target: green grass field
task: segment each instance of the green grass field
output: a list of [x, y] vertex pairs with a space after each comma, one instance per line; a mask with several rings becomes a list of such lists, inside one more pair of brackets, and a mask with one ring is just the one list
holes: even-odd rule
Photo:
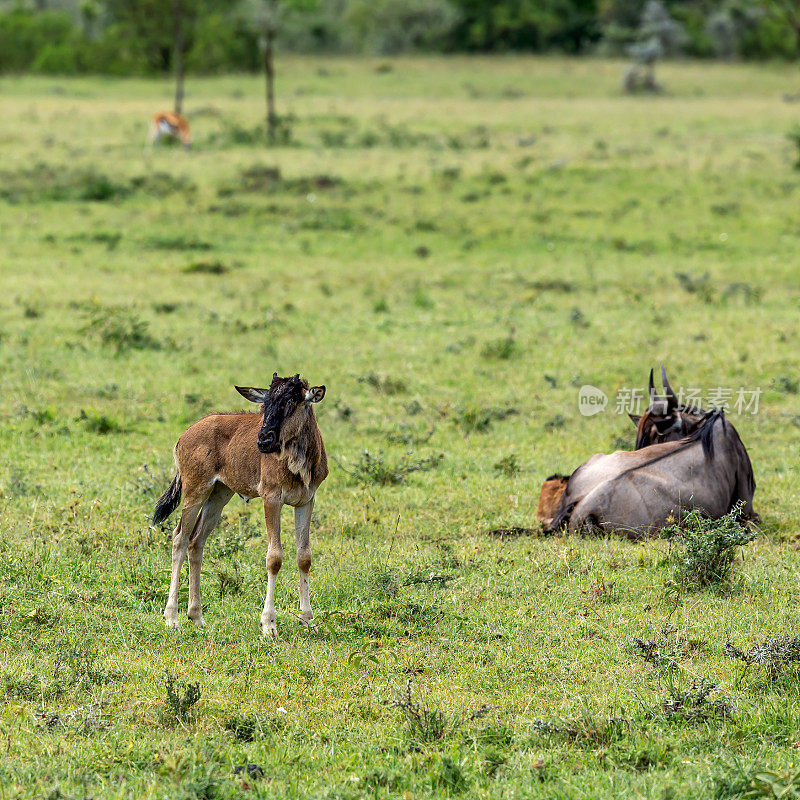
[[[622, 63], [520, 58], [367, 61], [282, 58], [279, 64], [279, 110], [292, 116], [290, 142], [269, 150], [258, 141], [263, 86], [255, 76], [189, 80], [186, 106], [196, 147], [144, 150], [149, 116], [170, 104], [169, 82], [3, 77], [0, 128], [0, 415], [0, 798], [465, 797], [500, 798], [689, 798], [796, 797], [800, 794], [800, 674], [795, 663], [776, 671], [730, 658], [725, 643], [744, 649], [771, 637], [798, 636], [798, 315], [800, 308], [797, 148], [787, 139], [800, 108], [781, 99], [800, 85], [794, 67], [674, 64], [659, 71], [669, 95], [630, 98], [618, 92]], [[646, 386], [648, 370], [664, 361], [674, 386], [762, 389], [758, 414], [731, 415], [754, 461], [761, 534], [741, 552], [732, 584], [692, 591], [675, 581], [666, 540], [488, 535], [496, 527], [534, 527], [539, 485], [552, 472], [569, 471], [594, 453], [633, 446], [633, 427], [614, 407], [618, 389]], [[169, 583], [169, 528], [150, 528], [153, 505], [173, 475], [172, 446], [187, 425], [209, 411], [243, 408], [233, 384], [266, 385], [275, 370], [328, 385], [318, 413], [332, 472], [318, 493], [312, 532], [312, 598], [319, 628], [311, 633], [296, 625], [298, 589], [290, 511], [283, 513], [286, 556], [277, 589], [279, 639], [263, 640], [258, 623], [266, 585], [263, 509], [234, 498], [206, 552], [203, 580], [206, 629], [165, 630], [161, 614]], [[578, 387], [600, 386], [611, 399], [604, 414], [579, 415]], [[632, 642], [656, 640], [660, 655], [645, 662]], [[409, 679], [419, 710], [402, 699]], [[171, 700], [166, 675], [178, 679]]]

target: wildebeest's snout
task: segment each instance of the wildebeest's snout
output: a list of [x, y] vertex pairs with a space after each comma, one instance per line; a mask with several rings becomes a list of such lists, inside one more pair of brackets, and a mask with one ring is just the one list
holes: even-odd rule
[[259, 451], [266, 454], [278, 452], [280, 449], [276, 432], [273, 430], [269, 430], [262, 428], [258, 435], [257, 444]]

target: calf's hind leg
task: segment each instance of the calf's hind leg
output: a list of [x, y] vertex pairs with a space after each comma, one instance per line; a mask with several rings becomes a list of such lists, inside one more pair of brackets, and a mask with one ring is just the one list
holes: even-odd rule
[[202, 614], [201, 589], [201, 567], [204, 548], [207, 540], [218, 524], [224, 508], [234, 494], [225, 484], [217, 483], [208, 499], [204, 503], [193, 533], [189, 538], [188, 547], [189, 575], [189, 589], [188, 616], [196, 626], [201, 627], [205, 625]]
[[173, 533], [172, 546], [172, 563], [171, 580], [168, 598], [164, 611], [164, 615], [167, 627], [178, 627], [178, 595], [181, 570], [186, 559], [189, 542], [194, 532], [198, 517], [206, 497], [185, 497], [180, 520]]

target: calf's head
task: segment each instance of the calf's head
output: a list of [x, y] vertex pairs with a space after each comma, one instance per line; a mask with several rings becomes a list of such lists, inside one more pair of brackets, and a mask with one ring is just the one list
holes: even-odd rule
[[235, 387], [241, 395], [252, 402], [263, 405], [264, 419], [258, 435], [257, 446], [260, 452], [267, 454], [281, 452], [283, 445], [297, 434], [308, 419], [313, 416], [310, 408], [312, 404], [320, 402], [324, 397], [326, 389], [324, 385], [312, 387], [297, 374], [292, 377], [281, 378], [274, 372], [272, 381], [268, 389], [249, 387]]
[[661, 368], [662, 375], [663, 395], [657, 395], [655, 390], [653, 372], [651, 368], [649, 379], [649, 388], [650, 406], [643, 415], [628, 414], [637, 428], [636, 450], [655, 444], [677, 440], [689, 435], [705, 422], [706, 416], [701, 408], [680, 405], [668, 381], [663, 364]]

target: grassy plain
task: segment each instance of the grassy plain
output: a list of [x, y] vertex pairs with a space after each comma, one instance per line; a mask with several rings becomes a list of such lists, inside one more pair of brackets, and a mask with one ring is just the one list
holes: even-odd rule
[[[726, 657], [723, 648], [799, 633], [797, 449], [800, 176], [787, 132], [798, 120], [798, 105], [782, 101], [800, 82], [793, 67], [674, 64], [660, 71], [669, 95], [631, 98], [619, 94], [620, 63], [519, 58], [365, 61], [282, 58], [279, 105], [293, 116], [291, 142], [268, 150], [253, 136], [262, 114], [262, 85], [255, 77], [190, 79], [186, 109], [196, 138], [194, 151], [142, 149], [150, 114], [170, 104], [168, 82], [15, 78], [0, 79], [0, 275], [0, 488], [0, 798], [425, 797], [545, 798], [778, 796], [782, 779], [799, 792], [800, 675], [791, 667], [776, 676]], [[745, 549], [732, 587], [686, 592], [671, 579], [667, 543], [537, 536], [491, 537], [486, 532], [502, 526], [533, 527], [539, 484], [550, 472], [570, 470], [593, 453], [632, 445], [632, 427], [614, 408], [617, 389], [645, 385], [648, 368], [664, 361], [677, 387], [762, 387], [759, 414], [732, 417], [754, 460], [762, 535]], [[319, 494], [312, 532], [315, 633], [299, 629], [289, 509], [284, 517], [286, 557], [278, 584], [279, 640], [262, 640], [257, 622], [266, 584], [262, 510], [235, 499], [205, 554], [205, 629], [165, 630], [160, 614], [168, 586], [169, 537], [147, 525], [154, 503], [172, 476], [172, 445], [187, 424], [210, 410], [243, 407], [232, 384], [266, 384], [274, 369], [329, 386], [318, 415], [333, 466]], [[578, 415], [577, 390], [585, 382], [605, 389], [611, 405], [595, 418]], [[165, 674], [201, 692], [192, 708], [169, 702]], [[660, 641], [662, 664], [646, 664], [631, 642], [636, 638]], [[429, 715], [393, 706], [408, 682]], [[718, 684], [704, 704], [692, 692], [702, 679]], [[246, 763], [262, 768], [264, 776], [233, 772]], [[409, 463], [425, 467], [393, 482]]]

